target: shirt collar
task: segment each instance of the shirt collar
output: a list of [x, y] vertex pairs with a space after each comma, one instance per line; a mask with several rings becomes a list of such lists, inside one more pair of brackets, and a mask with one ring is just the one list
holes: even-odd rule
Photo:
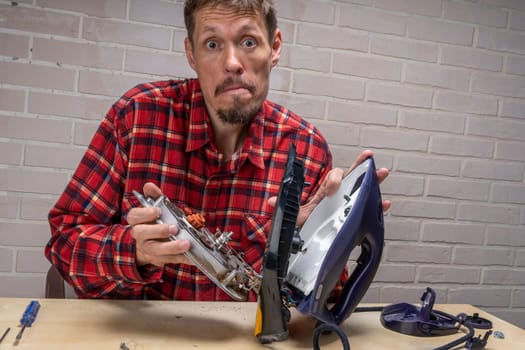
[[[201, 88], [198, 80], [194, 79], [189, 81], [190, 108], [186, 149], [187, 153], [198, 149], [211, 142], [212, 131]], [[265, 119], [265, 115], [270, 107], [266, 100], [250, 125], [248, 132], [248, 136], [243, 147], [243, 153], [247, 152], [247, 157], [252, 164], [264, 170], [263, 134]]]

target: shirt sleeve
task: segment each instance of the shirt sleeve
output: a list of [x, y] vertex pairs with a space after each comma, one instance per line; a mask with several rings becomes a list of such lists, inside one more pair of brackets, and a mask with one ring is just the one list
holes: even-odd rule
[[67, 282], [71, 284], [80, 297], [98, 298], [125, 297], [139, 297], [145, 284], [159, 281], [162, 273], [161, 268], [137, 268], [135, 257], [135, 243], [130, 233], [131, 228], [122, 218], [122, 205], [126, 172], [126, 135], [125, 120], [126, 108], [117, 108], [115, 104], [101, 123], [77, 169], [65, 190], [49, 214], [49, 222], [52, 236], [45, 249], [46, 257], [55, 265]]

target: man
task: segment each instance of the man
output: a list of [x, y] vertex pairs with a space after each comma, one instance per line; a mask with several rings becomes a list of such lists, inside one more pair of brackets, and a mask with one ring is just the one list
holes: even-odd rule
[[[266, 100], [271, 69], [279, 62], [282, 39], [271, 0], [188, 0], [185, 4], [185, 18], [188, 35], [184, 43], [188, 62], [197, 73], [198, 79], [149, 83], [135, 87], [114, 104], [101, 124], [68, 186], [49, 215], [52, 236], [46, 248], [46, 255], [82, 298], [138, 298], [204, 300], [230, 300], [232, 299], [186, 260], [183, 253], [189, 249], [189, 242], [184, 240], [171, 241], [166, 238], [179, 232], [175, 226], [152, 224], [159, 215], [158, 208], [142, 208], [132, 194], [133, 189], [155, 198], [163, 192], [174, 204], [205, 214], [207, 228], [234, 232], [230, 245], [243, 254], [249, 264], [260, 270], [273, 210], [272, 204], [278, 192], [290, 146], [295, 144], [299, 158], [305, 162], [305, 180], [312, 184], [302, 194], [302, 206], [298, 224], [302, 224], [315, 205], [325, 196], [335, 191], [343, 176], [342, 169], [332, 169], [332, 158], [325, 140], [316, 128], [283, 107]], [[379, 171], [380, 180], [387, 176], [387, 170]], [[365, 151], [357, 162], [371, 154]], [[249, 298], [255, 300], [253, 292]]]

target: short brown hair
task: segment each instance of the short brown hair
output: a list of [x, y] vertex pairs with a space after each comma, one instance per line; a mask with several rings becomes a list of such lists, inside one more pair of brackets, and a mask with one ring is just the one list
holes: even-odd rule
[[187, 33], [189, 40], [193, 44], [193, 35], [195, 27], [195, 13], [199, 10], [205, 7], [213, 7], [222, 6], [234, 9], [240, 12], [244, 12], [248, 13], [254, 11], [262, 14], [265, 19], [265, 23], [267, 28], [269, 42], [271, 43], [274, 34], [277, 27], [277, 21], [276, 12], [274, 8], [273, 0], [186, 0], [184, 8], [184, 16]]

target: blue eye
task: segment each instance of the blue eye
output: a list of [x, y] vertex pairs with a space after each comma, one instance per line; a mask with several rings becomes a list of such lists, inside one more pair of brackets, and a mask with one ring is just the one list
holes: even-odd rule
[[250, 38], [247, 39], [243, 41], [243, 46], [247, 47], [248, 48], [255, 47], [256, 45], [256, 41], [254, 39]]
[[207, 41], [205, 45], [206, 45], [207, 48], [212, 49], [216, 49], [218, 46], [217, 42], [212, 40], [208, 41]]

